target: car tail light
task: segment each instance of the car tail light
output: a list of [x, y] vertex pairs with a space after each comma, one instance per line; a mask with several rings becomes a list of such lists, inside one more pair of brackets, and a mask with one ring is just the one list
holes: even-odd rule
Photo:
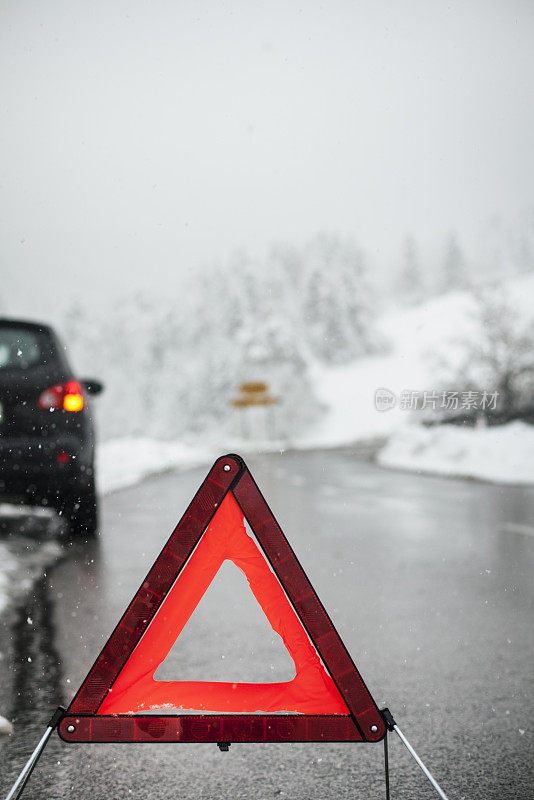
[[82, 410], [84, 406], [84, 399], [81, 386], [78, 381], [69, 381], [64, 384], [58, 384], [43, 391], [39, 397], [38, 404], [40, 408], [51, 411], [56, 410], [63, 409], [67, 411], [76, 412]]
[[74, 412], [82, 410], [84, 405], [84, 401], [81, 386], [77, 381], [69, 381], [65, 387], [65, 393], [63, 399], [63, 407], [65, 410]]

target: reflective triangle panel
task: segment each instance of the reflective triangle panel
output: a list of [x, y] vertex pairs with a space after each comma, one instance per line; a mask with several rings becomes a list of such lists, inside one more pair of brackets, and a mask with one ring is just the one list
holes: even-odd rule
[[[58, 730], [65, 741], [378, 741], [386, 734], [382, 717], [329, 618], [241, 457], [230, 455], [217, 460], [79, 690]], [[280, 635], [296, 669], [291, 681], [272, 683], [242, 683], [170, 680], [156, 680], [153, 675], [167, 656], [224, 561], [231, 560], [242, 572], [273, 630]], [[257, 541], [247, 534], [244, 522], [245, 515]]]

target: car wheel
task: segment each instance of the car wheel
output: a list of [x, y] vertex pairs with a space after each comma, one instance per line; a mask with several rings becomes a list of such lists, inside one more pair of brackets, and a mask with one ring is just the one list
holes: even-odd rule
[[61, 515], [66, 518], [69, 528], [70, 534], [74, 536], [87, 535], [93, 536], [97, 534], [98, 530], [98, 503], [94, 483], [93, 481], [89, 486], [77, 490], [63, 500], [61, 511]]

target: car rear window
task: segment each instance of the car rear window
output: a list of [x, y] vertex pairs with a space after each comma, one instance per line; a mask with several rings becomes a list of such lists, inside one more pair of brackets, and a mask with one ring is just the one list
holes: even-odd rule
[[49, 352], [49, 346], [47, 346], [47, 338], [39, 331], [32, 331], [28, 329], [13, 327], [0, 327], [0, 370], [22, 370], [41, 365], [46, 363]]

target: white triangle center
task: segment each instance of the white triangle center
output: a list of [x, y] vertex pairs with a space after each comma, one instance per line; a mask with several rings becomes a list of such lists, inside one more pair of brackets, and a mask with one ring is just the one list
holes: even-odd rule
[[271, 627], [261, 607], [252, 593], [244, 574], [230, 561], [226, 559], [167, 656], [153, 675], [156, 680], [179, 681], [213, 681], [266, 683], [288, 681], [295, 677], [294, 664], [280, 637]]

